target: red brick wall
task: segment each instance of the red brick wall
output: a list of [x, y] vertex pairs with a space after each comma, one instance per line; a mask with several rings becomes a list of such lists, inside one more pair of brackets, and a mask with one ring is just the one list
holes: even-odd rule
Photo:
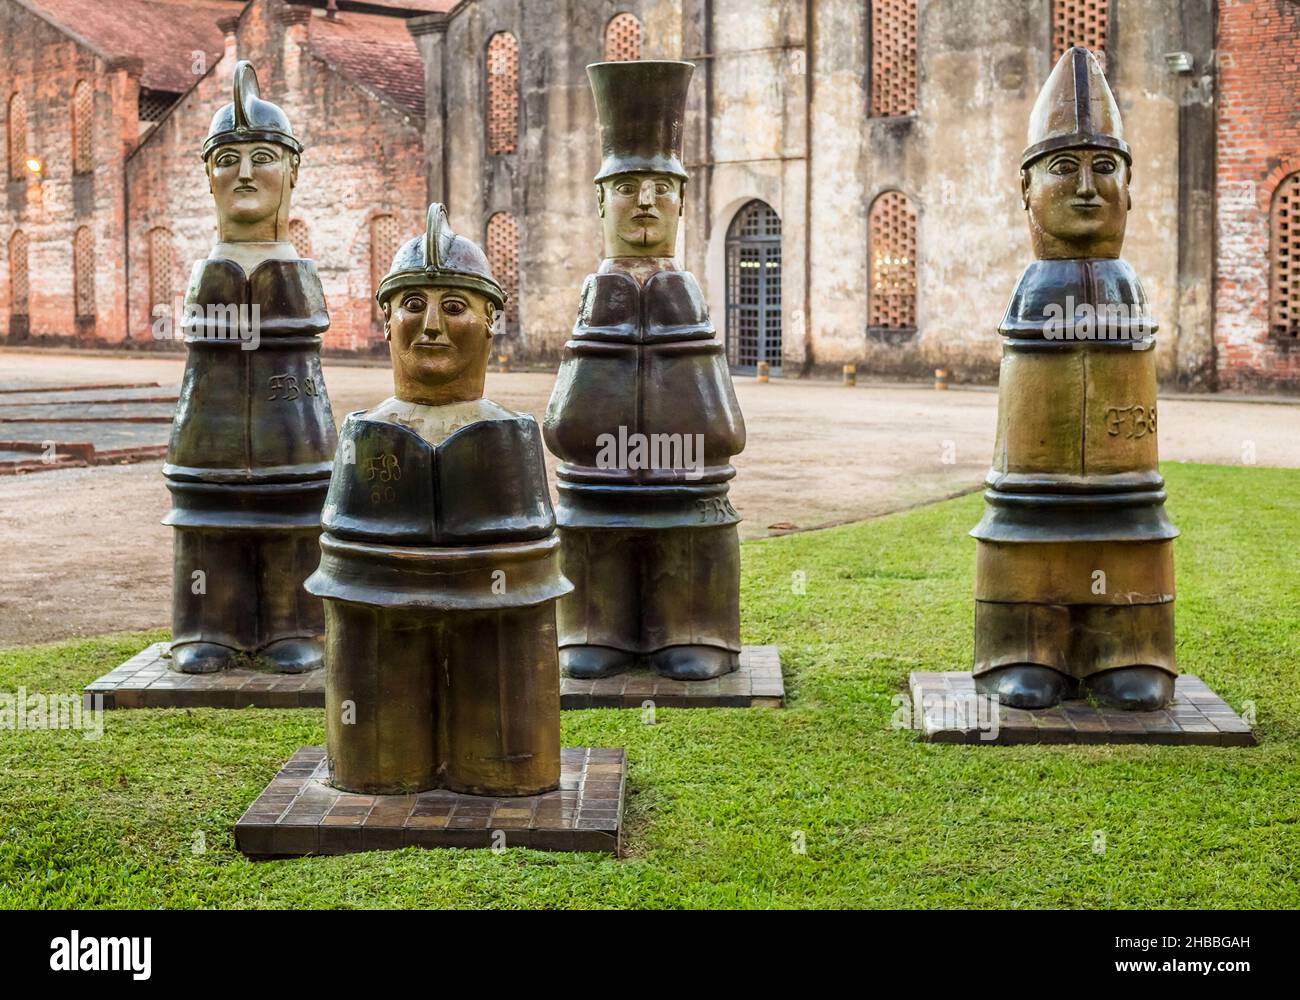
[[1300, 8], [1295, 0], [1219, 0], [1217, 259], [1215, 335], [1219, 384], [1222, 389], [1300, 389], [1300, 341], [1282, 342], [1269, 336], [1270, 254], [1269, 218], [1273, 193], [1281, 179], [1300, 168]]
[[[331, 315], [331, 328], [325, 339], [326, 349], [365, 350], [382, 342], [382, 332], [374, 323], [369, 252], [371, 219], [377, 215], [396, 215], [403, 240], [422, 230], [426, 206], [421, 124], [367, 94], [311, 53], [304, 43], [309, 26], [304, 8], [288, 8], [278, 0], [256, 0], [244, 13], [237, 32], [237, 57], [253, 61], [264, 97], [281, 105], [305, 147], [292, 203], [291, 219], [305, 221]], [[150, 338], [148, 231], [166, 226], [174, 235], [178, 298], [194, 261], [208, 255], [215, 237], [215, 210], [198, 153], [214, 112], [229, 101], [234, 58], [228, 54], [158, 127], [130, 159], [127, 171], [131, 205], [131, 335]]]
[[[30, 335], [69, 340], [79, 335], [117, 342], [125, 335], [125, 296], [120, 265], [123, 255], [122, 161], [137, 132], [138, 67], [110, 65], [19, 5], [4, 2], [0, 6], [0, 138], [5, 134], [10, 96], [21, 90], [27, 104], [28, 154], [43, 161], [42, 175], [10, 181], [6, 170], [0, 178], [0, 335], [10, 336], [10, 270], [7, 247], [14, 232], [20, 228], [29, 238]], [[92, 327], [76, 328], [73, 288], [73, 238], [80, 226], [89, 226], [95, 235], [95, 321]], [[73, 176], [72, 95], [80, 80], [86, 80], [94, 91], [95, 168], [91, 174]]]

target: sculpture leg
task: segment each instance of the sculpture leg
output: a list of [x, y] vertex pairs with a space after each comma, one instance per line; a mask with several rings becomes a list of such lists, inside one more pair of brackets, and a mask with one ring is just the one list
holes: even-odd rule
[[640, 645], [640, 623], [639, 618], [641, 554], [640, 533], [616, 529], [561, 528], [561, 572], [574, 584], [574, 591], [560, 600], [557, 609], [560, 665], [564, 675], [576, 678], [596, 678], [626, 671], [635, 665]]
[[326, 627], [326, 722], [331, 782], [338, 788], [366, 794], [401, 794], [438, 786], [435, 676], [439, 659], [436, 629], [427, 616], [329, 600], [325, 602]]
[[259, 571], [257, 597], [260, 606], [258, 644], [260, 656], [271, 661], [279, 672], [298, 673], [319, 668], [323, 662], [324, 613], [320, 600], [305, 592], [303, 584], [320, 562], [319, 530], [257, 532], [258, 564]]
[[1089, 692], [1106, 704], [1123, 709], [1146, 711], [1160, 708], [1172, 702], [1176, 674], [1174, 636], [1174, 603], [1167, 602], [1158, 604], [1082, 606], [1075, 609], [1076, 650], [1087, 667], [1084, 682]]
[[680, 528], [649, 532], [645, 539], [646, 552], [642, 580], [642, 639], [654, 669], [663, 676], [683, 680], [701, 680], [723, 675], [739, 668], [740, 636], [739, 592], [740, 553], [737, 525], [732, 524], [701, 528]]
[[554, 601], [532, 607], [445, 615], [440, 619], [439, 632], [437, 712], [443, 787], [456, 791], [484, 795], [531, 795], [558, 788], [560, 771], [560, 702]]
[[185, 673], [210, 673], [237, 664], [243, 653], [257, 648], [256, 614], [249, 614], [248, 601], [254, 601], [258, 590], [257, 551], [246, 535], [233, 531], [213, 528], [175, 527], [173, 534], [172, 668]]
[[1032, 709], [1049, 707], [1076, 693], [1077, 683], [1071, 674], [1071, 616], [1069, 606], [976, 601], [975, 659], [974, 668], [976, 691], [1011, 707]]

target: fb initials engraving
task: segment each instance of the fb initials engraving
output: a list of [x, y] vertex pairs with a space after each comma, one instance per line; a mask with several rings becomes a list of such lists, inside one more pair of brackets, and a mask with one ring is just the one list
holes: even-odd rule
[[1149, 408], [1136, 404], [1123, 407], [1108, 407], [1104, 418], [1108, 435], [1115, 437], [1123, 435], [1125, 439], [1138, 439], [1157, 432], [1157, 411], [1154, 405]]
[[700, 512], [702, 523], [725, 523], [738, 516], [728, 497], [723, 497], [702, 498], [695, 501]]
[[319, 391], [314, 377], [310, 375], [304, 376], [300, 390], [298, 377], [290, 373], [279, 373], [269, 376], [268, 387], [271, 391], [268, 400], [292, 401], [298, 399], [300, 395], [315, 397]]

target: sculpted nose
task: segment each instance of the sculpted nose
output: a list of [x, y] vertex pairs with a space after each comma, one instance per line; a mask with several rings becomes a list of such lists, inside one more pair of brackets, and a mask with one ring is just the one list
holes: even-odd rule
[[1081, 197], [1086, 197], [1090, 198], [1096, 194], [1096, 188], [1094, 175], [1090, 164], [1084, 162], [1080, 167], [1077, 184], [1076, 193]]
[[647, 179], [640, 185], [638, 201], [638, 207], [651, 207], [654, 203], [654, 196], [655, 186], [652, 180]]

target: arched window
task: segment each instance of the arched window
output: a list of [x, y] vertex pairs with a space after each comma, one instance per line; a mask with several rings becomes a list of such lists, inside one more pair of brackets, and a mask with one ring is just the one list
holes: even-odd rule
[[82, 226], [76, 230], [73, 243], [75, 315], [78, 319], [93, 318], [96, 312], [95, 301], [95, 249], [93, 232], [89, 226]]
[[89, 83], [83, 81], [78, 83], [74, 91], [72, 110], [73, 136], [73, 154], [74, 172], [80, 174], [93, 172], [94, 166], [93, 90]]
[[1109, 0], [1052, 0], [1052, 13], [1053, 62], [1057, 61], [1071, 46], [1083, 46], [1093, 51], [1104, 69], [1107, 34], [1109, 21]]
[[917, 0], [872, 0], [870, 37], [871, 53], [871, 115], [876, 117], [908, 115], [916, 111], [917, 98]]
[[781, 325], [781, 221], [779, 215], [765, 202], [753, 199], [739, 210], [728, 228], [726, 248], [727, 260], [726, 298], [727, 304], [727, 349], [729, 363], [739, 371], [754, 371], [759, 361], [766, 361], [774, 371], [781, 367], [782, 330]]
[[517, 152], [519, 116], [519, 48], [514, 35], [508, 32], [498, 32], [489, 39], [486, 56], [487, 98], [487, 151], [489, 155], [511, 154]]
[[10, 314], [12, 318], [25, 320], [29, 314], [30, 286], [28, 264], [28, 237], [20, 230], [14, 233], [9, 242], [8, 250], [10, 286]]
[[300, 258], [310, 259], [312, 255], [310, 233], [307, 223], [301, 219], [292, 219], [288, 226], [288, 240], [294, 247]]
[[10, 179], [20, 179], [26, 176], [27, 172], [26, 162], [28, 157], [27, 144], [27, 120], [25, 100], [21, 93], [15, 93], [8, 104], [7, 129], [7, 142], [9, 173]]
[[1272, 205], [1270, 242], [1271, 258], [1270, 329], [1275, 336], [1300, 339], [1300, 171], [1285, 177], [1275, 191]]
[[877, 197], [869, 212], [870, 256], [868, 326], [872, 331], [914, 331], [916, 327], [916, 214], [907, 196], [898, 191], [886, 191]]
[[148, 239], [150, 291], [150, 315], [158, 305], [165, 305], [170, 312], [173, 306], [174, 289], [173, 285], [174, 267], [174, 254], [172, 233], [163, 227], [151, 229]]
[[493, 274], [507, 294], [502, 332], [507, 335], [518, 333], [519, 237], [516, 219], [508, 212], [498, 212], [491, 216], [487, 224], [485, 241], [487, 258]]
[[605, 34], [605, 61], [628, 61], [641, 59], [642, 45], [642, 25], [634, 14], [624, 12], [616, 15], [607, 23]]
[[372, 317], [378, 326], [382, 328], [383, 322], [382, 310], [373, 298], [384, 276], [388, 273], [401, 242], [396, 217], [392, 215], [377, 215], [372, 218], [370, 225], [370, 260], [372, 311]]

